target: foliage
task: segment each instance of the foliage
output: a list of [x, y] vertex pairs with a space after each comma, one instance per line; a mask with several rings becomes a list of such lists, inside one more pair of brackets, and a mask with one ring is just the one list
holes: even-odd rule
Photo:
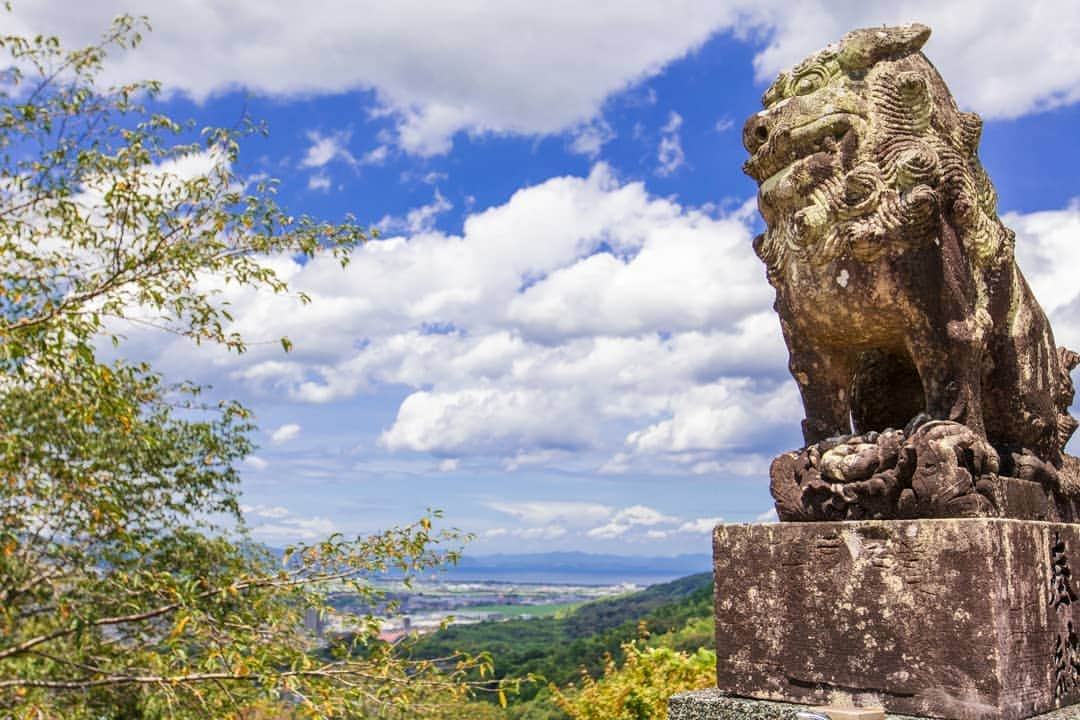
[[[513, 693], [507, 693], [508, 705], [503, 713], [491, 715], [508, 720], [572, 720], [572, 715], [557, 700], [576, 697], [577, 691], [566, 687], [586, 676], [601, 680], [605, 672], [626, 662], [627, 649], [665, 648], [677, 653], [670, 657], [697, 657], [699, 649], [713, 646], [712, 578], [708, 572], [649, 587], [643, 591], [583, 604], [563, 617], [549, 617], [449, 627], [419, 640], [412, 653], [424, 657], [453, 652], [455, 648], [474, 652], [480, 649], [489, 650], [495, 667], [495, 678], [536, 678], [536, 682], [520, 682]], [[480, 699], [464, 705], [459, 717], [471, 717], [470, 711], [483, 718], [499, 706]], [[697, 684], [700, 688], [714, 683], [711, 674], [707, 682]], [[705, 653], [706, 662], [712, 663], [712, 653]]]
[[379, 624], [369, 616], [349, 619], [356, 632], [332, 647], [328, 657], [315, 656], [302, 622], [305, 611], [324, 609], [329, 588], [375, 596], [364, 578], [392, 567], [410, 574], [455, 559], [461, 535], [432, 528], [433, 514], [412, 525], [350, 540], [339, 537], [292, 549], [284, 564], [247, 540], [239, 512], [235, 463], [250, 452], [251, 413], [237, 403], [207, 400], [201, 387], [168, 383], [148, 365], [121, 359], [124, 323], [139, 323], [242, 352], [246, 341], [231, 331], [222, 289], [232, 284], [281, 294], [289, 290], [267, 257], [332, 253], [344, 263], [366, 236], [350, 219], [335, 225], [289, 215], [275, 203], [273, 183], [247, 181], [234, 171], [242, 138], [260, 129], [243, 118], [235, 128], [201, 130], [151, 111], [160, 88], [151, 82], [104, 88], [99, 81], [107, 51], [135, 49], [146, 21], [120, 17], [100, 43], [70, 52], [52, 37], [0, 39], [11, 60], [0, 77], [0, 715], [33, 718], [336, 717], [409, 713], [432, 697], [461, 699], [468, 690], [465, 674], [488, 667], [485, 657], [406, 658], [376, 640]]
[[711, 598], [712, 578], [711, 573], [699, 573], [671, 581], [650, 586], [644, 590], [621, 597], [605, 599], [586, 604], [570, 618], [566, 628], [568, 633], [575, 636], [591, 634], [614, 628], [629, 622], [635, 623], [644, 616], [659, 611], [660, 615], [678, 611], [674, 610], [684, 598]]
[[671, 629], [659, 635], [652, 636], [649, 641], [650, 645], [655, 646], [668, 647], [678, 651], [693, 652], [702, 647], [711, 647], [715, 641], [715, 630], [714, 619], [711, 613], [705, 616], [690, 618], [680, 627]]
[[[531, 675], [540, 676], [558, 687], [577, 679], [581, 667], [595, 677], [602, 673], [606, 655], [622, 660], [623, 644], [638, 637], [638, 626], [643, 621], [653, 635], [649, 642], [671, 641], [677, 649], [691, 650], [712, 644], [712, 577], [708, 572], [656, 585], [639, 592], [583, 604], [563, 617], [548, 617], [450, 627], [421, 639], [413, 651], [419, 657], [437, 657], [460, 651], [471, 653], [489, 652], [494, 661], [494, 678], [523, 678]], [[518, 705], [532, 702], [535, 697], [545, 694], [546, 686], [523, 684], [518, 693], [510, 695], [511, 713], [524, 712]], [[699, 631], [706, 626], [709, 632], [704, 635]], [[693, 624], [694, 630], [685, 630]]]
[[[556, 703], [551, 689], [547, 686], [542, 686], [535, 696], [526, 701], [514, 703], [508, 706], [505, 717], [509, 720], [570, 720], [570, 716], [560, 707]], [[470, 704], [475, 705], [481, 704], [481, 700], [475, 700]]]
[[666, 717], [667, 701], [674, 693], [711, 686], [715, 680], [715, 652], [704, 648], [688, 654], [665, 647], [650, 647], [645, 643], [646, 634], [643, 630], [641, 639], [624, 643], [622, 647], [625, 660], [621, 667], [611, 655], [606, 658], [602, 677], [597, 680], [583, 670], [580, 689], [571, 688], [565, 691], [552, 688], [557, 704], [567, 712], [572, 720], [662, 720]]

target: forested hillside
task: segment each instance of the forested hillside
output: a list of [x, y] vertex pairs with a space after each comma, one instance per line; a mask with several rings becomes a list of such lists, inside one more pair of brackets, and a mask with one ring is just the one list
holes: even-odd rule
[[563, 688], [581, 679], [583, 669], [595, 678], [603, 676], [607, 655], [620, 665], [625, 655], [624, 645], [640, 637], [643, 629], [649, 636], [648, 645], [692, 653], [703, 647], [712, 649], [712, 581], [710, 573], [700, 573], [619, 597], [587, 603], [561, 616], [455, 626], [422, 638], [414, 649], [415, 656], [426, 658], [440, 657], [459, 651], [474, 654], [486, 651], [493, 655], [496, 679], [538, 676], [543, 680], [522, 684], [520, 692], [509, 695], [506, 717], [518, 720], [539, 720], [571, 717], [556, 706], [551, 697], [548, 684]]

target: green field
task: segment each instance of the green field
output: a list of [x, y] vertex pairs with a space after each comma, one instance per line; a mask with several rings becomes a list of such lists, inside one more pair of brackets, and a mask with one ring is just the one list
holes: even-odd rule
[[497, 613], [509, 617], [519, 617], [523, 616], [540, 617], [556, 616], [569, 611], [581, 605], [581, 603], [564, 603], [560, 604], [526, 605], [520, 604], [481, 605], [462, 608], [459, 612]]

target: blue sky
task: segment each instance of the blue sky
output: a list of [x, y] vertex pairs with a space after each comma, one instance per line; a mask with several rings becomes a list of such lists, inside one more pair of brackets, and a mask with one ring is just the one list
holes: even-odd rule
[[[276, 544], [341, 532], [363, 532], [414, 519], [428, 507], [443, 508], [450, 523], [477, 534], [473, 553], [575, 550], [654, 555], [708, 551], [708, 530], [716, 521], [747, 522], [769, 517], [767, 466], [772, 455], [799, 445], [800, 408], [763, 271], [749, 244], [759, 227], [752, 182], [742, 174], [741, 126], [774, 74], [857, 26], [918, 20], [935, 28], [925, 52], [942, 72], [961, 105], [986, 117], [981, 154], [1000, 195], [999, 209], [1018, 236], [1019, 261], [1053, 322], [1059, 343], [1080, 349], [1080, 142], [1080, 6], [1071, 3], [801, 2], [532, 3], [511, 1], [454, 3], [140, 2], [50, 0], [17, 6], [16, 30], [56, 32], [77, 43], [124, 10], [148, 14], [155, 29], [136, 53], [114, 59], [110, 79], [160, 78], [169, 92], [163, 110], [205, 124], [232, 124], [244, 109], [268, 123], [271, 135], [245, 141], [239, 172], [281, 178], [281, 201], [293, 211], [339, 220], [348, 212], [381, 231], [344, 272], [331, 262], [270, 259], [313, 304], [243, 292], [230, 294], [238, 327], [255, 345], [239, 358], [132, 327], [127, 351], [150, 358], [172, 377], [197, 379], [252, 406], [260, 423], [259, 449], [243, 466], [243, 496], [257, 537]], [[296, 344], [288, 356], [274, 340], [284, 334]]]

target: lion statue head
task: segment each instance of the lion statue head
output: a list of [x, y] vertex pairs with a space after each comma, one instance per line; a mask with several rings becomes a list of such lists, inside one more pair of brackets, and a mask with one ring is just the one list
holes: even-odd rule
[[995, 190], [976, 155], [983, 123], [977, 114], [960, 111], [938, 72], [920, 50], [930, 34], [928, 26], [916, 25], [856, 30], [780, 75], [763, 96], [764, 109], [745, 122], [743, 141], [751, 156], [743, 170], [760, 184], [759, 206], [769, 230], [754, 243], [772, 278], [788, 260], [819, 265], [845, 254], [862, 261], [872, 261], [893, 249], [934, 240], [944, 224], [954, 229], [973, 267], [995, 266], [1011, 257], [1013, 235], [997, 219]]

